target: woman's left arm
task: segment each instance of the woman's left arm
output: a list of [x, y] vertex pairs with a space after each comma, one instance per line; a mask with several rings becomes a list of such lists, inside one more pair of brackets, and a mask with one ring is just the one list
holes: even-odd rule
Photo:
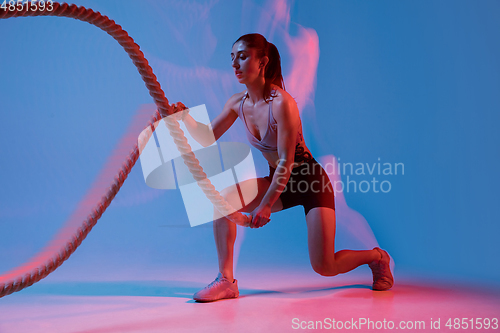
[[252, 227], [256, 228], [265, 225], [269, 220], [271, 212], [271, 208], [278, 198], [284, 189], [290, 177], [292, 166], [294, 162], [295, 146], [297, 131], [300, 121], [298, 108], [294, 99], [290, 97], [286, 99], [281, 96], [279, 98], [275, 98], [273, 102], [273, 112], [278, 126], [277, 133], [277, 145], [279, 161], [271, 183], [259, 206], [252, 212]]

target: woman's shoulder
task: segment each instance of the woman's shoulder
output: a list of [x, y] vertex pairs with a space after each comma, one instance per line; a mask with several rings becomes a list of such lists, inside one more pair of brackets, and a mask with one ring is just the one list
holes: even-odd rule
[[271, 87], [272, 90], [271, 95], [273, 98], [273, 111], [276, 111], [276, 113], [283, 113], [298, 112], [297, 104], [295, 100], [288, 92], [281, 88], [275, 85]]
[[226, 104], [230, 109], [237, 113], [238, 113], [239, 107], [240, 104], [242, 99], [245, 95], [246, 94], [246, 90], [241, 92], [233, 94], [227, 101]]
[[244, 90], [244, 91], [233, 94], [228, 100], [227, 103], [233, 104], [234, 103], [239, 103], [241, 100], [245, 95], [246, 94], [246, 90]]

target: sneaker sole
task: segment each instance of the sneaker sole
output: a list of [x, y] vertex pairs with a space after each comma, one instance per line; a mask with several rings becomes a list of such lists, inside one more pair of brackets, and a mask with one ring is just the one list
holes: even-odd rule
[[238, 296], [240, 295], [235, 295], [235, 296], [219, 298], [220, 299], [208, 299], [192, 298], [196, 301], [202, 303], [214, 302], [226, 299], [232, 299], [240, 297]]

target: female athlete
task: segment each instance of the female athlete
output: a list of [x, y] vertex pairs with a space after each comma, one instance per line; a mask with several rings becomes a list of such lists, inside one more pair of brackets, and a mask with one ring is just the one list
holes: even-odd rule
[[[313, 157], [305, 143], [302, 133], [302, 126], [298, 108], [294, 99], [285, 89], [281, 69], [280, 56], [276, 46], [268, 42], [261, 34], [249, 34], [241, 36], [233, 45], [231, 55], [233, 69], [238, 82], [246, 86], [246, 90], [235, 94], [228, 100], [220, 114], [208, 125], [199, 123], [185, 112], [182, 117], [187, 129], [198, 142], [207, 147], [217, 140], [230, 128], [238, 117], [242, 120], [249, 143], [260, 150], [269, 164], [269, 176], [249, 180], [239, 183], [241, 192], [252, 191], [257, 182], [257, 197], [239, 210], [253, 216], [249, 227], [258, 228], [269, 222], [271, 213], [299, 205], [303, 206], [307, 225], [310, 262], [314, 271], [323, 276], [333, 276], [350, 271], [363, 264], [368, 264], [373, 274], [373, 290], [387, 290], [393, 286], [393, 278], [389, 265], [390, 258], [387, 252], [377, 247], [371, 250], [344, 250], [334, 253], [334, 244], [336, 220], [333, 188], [325, 171]], [[219, 263], [219, 273], [216, 279], [206, 287], [193, 295], [194, 301], [207, 302], [228, 298], [235, 298], [239, 296], [237, 281], [233, 276], [233, 252], [237, 229], [236, 225], [215, 209], [213, 227]], [[235, 187], [222, 190], [221, 195], [230, 203], [241, 204], [240, 195]]]

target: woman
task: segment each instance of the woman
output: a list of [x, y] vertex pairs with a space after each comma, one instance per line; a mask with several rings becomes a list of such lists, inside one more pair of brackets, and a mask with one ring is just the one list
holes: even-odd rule
[[[279, 53], [276, 47], [259, 34], [248, 34], [239, 38], [233, 45], [231, 54], [232, 64], [237, 80], [246, 86], [246, 91], [233, 95], [226, 103], [221, 113], [208, 126], [197, 122], [185, 112], [182, 117], [187, 129], [196, 140], [206, 147], [221, 137], [232, 125], [238, 117], [242, 120], [250, 143], [262, 152], [269, 164], [270, 172], [269, 176], [239, 183], [240, 189], [243, 193], [255, 187], [256, 180], [258, 193], [254, 200], [239, 210], [251, 214], [252, 220], [249, 226], [253, 228], [261, 227], [270, 221], [271, 213], [299, 205], [303, 205], [307, 226], [309, 251], [312, 269], [323, 276], [332, 276], [350, 271], [363, 264], [368, 264], [373, 272], [373, 290], [386, 290], [392, 287], [393, 279], [389, 266], [390, 258], [386, 251], [376, 248], [362, 251], [344, 250], [334, 253], [335, 217], [334, 192], [326, 173], [312, 156], [303, 139], [301, 121], [296, 102], [284, 89]], [[219, 274], [215, 281], [196, 293], [193, 298], [198, 301], [206, 302], [227, 298], [235, 298], [239, 296], [237, 281], [233, 276], [233, 252], [237, 229], [235, 224], [215, 210], [213, 227], [219, 262]], [[239, 192], [234, 190], [224, 190], [221, 194], [230, 203], [240, 203]]]

